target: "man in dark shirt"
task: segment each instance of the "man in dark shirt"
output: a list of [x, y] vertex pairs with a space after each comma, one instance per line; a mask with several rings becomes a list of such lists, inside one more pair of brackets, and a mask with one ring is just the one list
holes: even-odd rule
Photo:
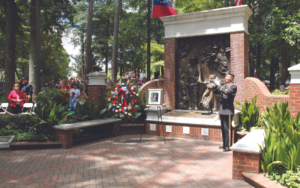
[[32, 85], [31, 86], [28, 82], [28, 77], [24, 77], [23, 80], [23, 82], [21, 86], [21, 91], [24, 93], [26, 102], [29, 103], [27, 102], [31, 103], [32, 101], [33, 88]]
[[221, 122], [221, 126], [223, 142], [223, 146], [218, 147], [224, 150], [224, 152], [226, 152], [231, 151], [229, 147], [231, 147], [232, 141], [232, 131], [231, 124], [233, 119], [234, 113], [234, 99], [237, 92], [237, 86], [233, 83], [234, 75], [235, 74], [229, 73], [228, 72], [225, 78], [226, 84], [222, 86], [219, 83], [215, 85], [214, 89], [216, 94], [220, 94], [220, 106], [219, 113]]

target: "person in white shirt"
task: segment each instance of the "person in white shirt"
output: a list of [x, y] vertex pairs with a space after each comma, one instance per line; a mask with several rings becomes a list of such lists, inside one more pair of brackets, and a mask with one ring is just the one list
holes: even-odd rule
[[129, 69], [128, 73], [129, 79], [131, 79], [132, 73], [133, 73], [129, 67]]
[[77, 99], [78, 102], [80, 94], [80, 90], [77, 88], [77, 84], [73, 84], [72, 87], [69, 92], [71, 98], [72, 96], [72, 92], [76, 93], [75, 94], [75, 98]]
[[145, 77], [145, 74], [143, 70], [142, 70], [140, 74], [140, 78], [142, 81]]

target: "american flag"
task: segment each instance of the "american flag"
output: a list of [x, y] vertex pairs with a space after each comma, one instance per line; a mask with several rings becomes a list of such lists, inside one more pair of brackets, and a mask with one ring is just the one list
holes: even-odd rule
[[235, 6], [241, 6], [242, 5], [242, 1], [240, 0], [235, 0]]

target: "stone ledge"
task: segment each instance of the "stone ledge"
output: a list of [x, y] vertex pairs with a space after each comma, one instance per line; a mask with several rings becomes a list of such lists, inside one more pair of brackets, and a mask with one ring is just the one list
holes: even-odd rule
[[261, 144], [262, 145], [264, 141], [264, 130], [253, 130], [251, 132], [236, 143], [230, 148], [233, 151], [247, 153], [259, 154], [261, 153], [259, 148], [257, 144]]
[[141, 124], [120, 124], [120, 127], [142, 127], [146, 125], [143, 123]]
[[53, 128], [57, 130], [73, 130], [79, 128], [84, 128], [94, 126], [103, 125], [113, 123], [117, 123], [121, 122], [121, 119], [107, 118], [109, 119], [99, 119], [95, 120], [87, 121], [80, 122], [67, 124], [55, 125]]
[[281, 185], [281, 184], [274, 182], [268, 178], [266, 177], [262, 174], [258, 174], [243, 172], [242, 175], [245, 181], [256, 188], [286, 188], [286, 187]]

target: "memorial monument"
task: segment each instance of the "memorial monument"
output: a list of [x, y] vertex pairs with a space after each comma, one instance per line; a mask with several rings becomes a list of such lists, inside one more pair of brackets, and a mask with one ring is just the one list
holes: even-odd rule
[[[245, 98], [244, 87], [245, 89], [245, 78], [249, 75], [248, 36], [248, 20], [252, 13], [250, 9], [246, 4], [241, 6], [229, 7], [204, 11], [183, 14], [163, 17], [159, 18], [164, 22], [165, 28], [165, 64], [164, 85], [163, 89], [164, 93], [164, 98], [163, 102], [171, 112], [162, 116], [161, 120], [154, 116], [147, 117], [147, 134], [153, 134], [154, 126], [176, 126], [176, 128], [165, 135], [185, 137], [187, 136], [217, 140], [222, 140], [222, 136], [220, 130], [220, 120], [218, 119], [219, 97], [213, 93], [212, 88], [214, 81], [219, 81], [224, 84], [225, 75], [229, 71], [235, 75], [234, 83], [239, 87], [234, 101], [244, 102]], [[162, 127], [155, 130], [160, 136], [166, 128]], [[238, 121], [233, 122], [233, 129], [235, 129]], [[155, 110], [153, 107], [153, 115]]]

